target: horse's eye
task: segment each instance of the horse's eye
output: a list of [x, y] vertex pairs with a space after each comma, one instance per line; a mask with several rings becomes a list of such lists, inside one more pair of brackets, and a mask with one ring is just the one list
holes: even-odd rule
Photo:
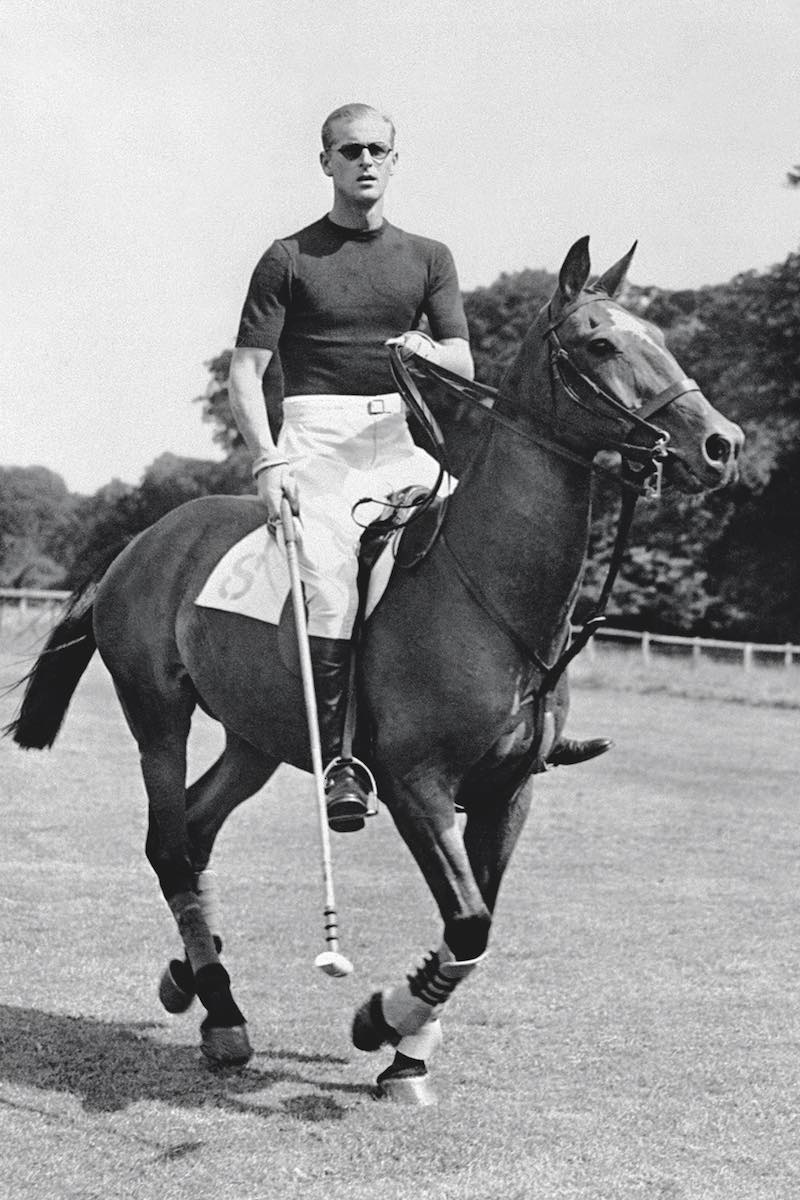
[[602, 338], [596, 338], [588, 344], [588, 350], [594, 356], [599, 358], [607, 356], [614, 352], [615, 347], [608, 339]]

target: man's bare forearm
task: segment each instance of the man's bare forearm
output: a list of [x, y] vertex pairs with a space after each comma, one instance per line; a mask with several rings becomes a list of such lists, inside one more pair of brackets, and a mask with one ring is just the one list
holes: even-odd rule
[[247, 447], [254, 459], [275, 453], [275, 444], [270, 430], [262, 387], [263, 374], [272, 356], [268, 351], [235, 350], [231, 362], [228, 381], [228, 391], [232, 414], [237, 427]]
[[462, 338], [442, 339], [437, 344], [438, 351], [436, 355], [436, 361], [445, 368], [470, 380], [474, 378], [474, 366], [468, 342]]

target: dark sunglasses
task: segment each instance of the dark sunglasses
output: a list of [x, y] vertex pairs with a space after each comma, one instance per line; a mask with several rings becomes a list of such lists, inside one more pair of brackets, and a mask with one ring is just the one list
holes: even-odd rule
[[348, 161], [357, 161], [362, 155], [364, 150], [368, 151], [372, 160], [379, 163], [384, 161], [391, 152], [393, 148], [382, 143], [371, 143], [367, 144], [353, 143], [347, 143], [334, 148], [339, 153]]

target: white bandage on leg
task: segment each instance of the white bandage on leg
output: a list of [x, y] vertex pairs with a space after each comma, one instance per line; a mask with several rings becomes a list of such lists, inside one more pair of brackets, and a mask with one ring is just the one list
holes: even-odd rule
[[473, 960], [457, 961], [444, 942], [440, 947], [413, 976], [409, 976], [404, 983], [387, 989], [382, 993], [382, 1008], [386, 1022], [403, 1037], [418, 1033], [425, 1024], [436, 1019], [445, 1003], [459, 982], [471, 974], [484, 955]]
[[195, 892], [184, 892], [172, 897], [168, 902], [176, 922], [192, 971], [196, 974], [202, 967], [219, 962], [216, 948], [203, 914]]
[[218, 879], [215, 871], [207, 868], [198, 874], [196, 882], [196, 889], [201, 911], [211, 934], [221, 937], [221, 905], [219, 897]]
[[397, 1051], [409, 1058], [421, 1060], [427, 1063], [441, 1044], [443, 1039], [440, 1019], [435, 1018], [430, 1020], [416, 1033], [403, 1037], [396, 1047]]

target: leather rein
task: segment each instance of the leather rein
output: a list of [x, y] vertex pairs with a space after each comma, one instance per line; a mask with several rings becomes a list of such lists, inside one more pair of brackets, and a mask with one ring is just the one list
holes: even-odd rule
[[[663, 465], [668, 453], [669, 434], [649, 419], [683, 394], [700, 389], [695, 381], [683, 376], [633, 411], [579, 368], [559, 339], [557, 329], [580, 307], [610, 298], [599, 295], [570, 304], [554, 322], [548, 305], [548, 324], [543, 336], [548, 341], [548, 367], [553, 408], [559, 388], [575, 405], [595, 416], [597, 402], [609, 409], [613, 422], [626, 430], [637, 429], [652, 442], [648, 445], [610, 437], [597, 448], [621, 453], [623, 466], [619, 474], [594, 464], [592, 456], [581, 455], [557, 441], [555, 424], [547, 425], [547, 432], [521, 430], [515, 422], [493, 407], [504, 398], [500, 390], [462, 377], [427, 360], [416, 358], [414, 369], [444, 385], [448, 391], [480, 407], [489, 419], [519, 436], [587, 469], [610, 476], [622, 490], [622, 501], [612, 555], [599, 598], [582, 627], [552, 665], [543, 661], [537, 651], [520, 636], [472, 577], [442, 532], [448, 498], [444, 497], [432, 536], [412, 558], [402, 564], [408, 569], [416, 565], [427, 555], [440, 534], [465, 587], [492, 619], [516, 643], [543, 674], [535, 695], [539, 698], [552, 691], [568, 665], [606, 620], [604, 612], [620, 567], [638, 498], [659, 499]], [[444, 437], [438, 424], [395, 346], [389, 347], [390, 365], [397, 388], [430, 442], [439, 463], [439, 478], [423, 500], [396, 507], [414, 508], [413, 521], [433, 504], [445, 475], [451, 476]], [[578, 428], [570, 421], [566, 427]]]

